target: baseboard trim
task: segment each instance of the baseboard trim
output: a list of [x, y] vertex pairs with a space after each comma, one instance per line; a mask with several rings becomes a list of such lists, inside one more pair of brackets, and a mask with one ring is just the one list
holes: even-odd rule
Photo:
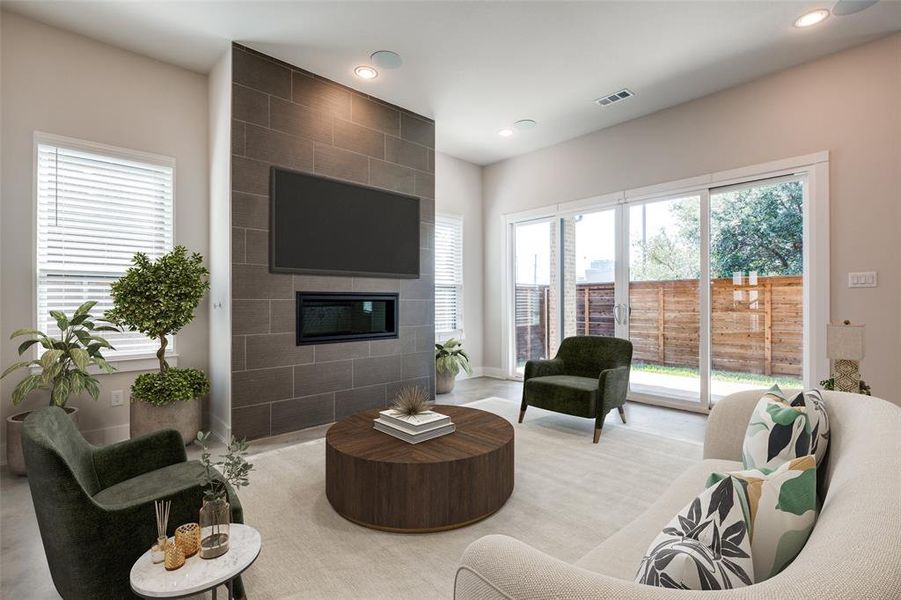
[[230, 442], [230, 425], [216, 415], [210, 413], [209, 418], [210, 422], [209, 425], [213, 435], [218, 441], [226, 445]]
[[506, 374], [503, 369], [492, 367], [481, 367], [482, 376], [493, 378], [505, 380], [510, 378]]
[[461, 372], [457, 379], [460, 380], [482, 377], [487, 377], [497, 379], [509, 379], [505, 374], [503, 370], [501, 369], [490, 367], [472, 367], [472, 375], [469, 375], [462, 371]]
[[483, 367], [472, 367], [472, 374], [470, 375], [465, 372], [466, 371], [461, 371], [457, 378], [459, 380], [471, 379], [483, 376]]

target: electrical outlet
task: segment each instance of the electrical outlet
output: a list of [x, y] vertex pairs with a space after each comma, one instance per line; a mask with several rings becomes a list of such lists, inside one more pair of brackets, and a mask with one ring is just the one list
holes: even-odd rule
[[120, 406], [124, 404], [124, 398], [122, 390], [113, 390], [111, 393], [111, 406]]
[[877, 274], [874, 270], [873, 272], [850, 272], [848, 275], [848, 288], [870, 288], [877, 287], [878, 282], [877, 278]]

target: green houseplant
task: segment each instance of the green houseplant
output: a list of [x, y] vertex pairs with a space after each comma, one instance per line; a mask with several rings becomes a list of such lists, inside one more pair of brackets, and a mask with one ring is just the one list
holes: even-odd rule
[[[115, 370], [103, 357], [102, 349], [114, 349], [98, 332], [119, 330], [109, 325], [98, 325], [91, 312], [96, 303], [92, 301], [80, 305], [70, 317], [58, 310], [49, 311], [60, 331], [58, 339], [38, 330], [27, 328], [14, 331], [9, 338], [28, 337], [17, 348], [20, 357], [37, 345], [42, 349], [38, 358], [15, 362], [0, 375], [0, 380], [21, 369], [27, 369], [28, 373], [15, 387], [11, 396], [12, 404], [17, 406], [36, 390], [47, 390], [50, 405], [62, 406], [73, 420], [77, 420], [77, 408], [65, 406], [71, 396], [86, 392], [96, 401], [100, 388], [99, 383], [89, 369], [95, 367], [109, 374]], [[30, 410], [8, 416], [6, 433], [7, 461], [12, 473], [25, 474], [24, 458], [21, 445], [21, 428]]]
[[130, 331], [137, 331], [159, 342], [160, 346], [156, 354], [160, 370], [138, 376], [131, 388], [130, 427], [132, 437], [167, 428], [179, 430], [186, 445], [194, 440], [201, 426], [201, 398], [209, 392], [209, 380], [201, 370], [170, 368], [166, 358], [167, 340], [194, 319], [194, 311], [209, 287], [209, 273], [199, 253], [189, 253], [185, 247], [177, 246], [170, 252], [153, 261], [143, 253], [136, 253], [133, 259], [133, 266], [110, 287], [115, 308], [105, 312], [106, 319]]
[[200, 554], [201, 558], [215, 558], [227, 552], [229, 548], [230, 504], [228, 500], [227, 483], [236, 489], [249, 485], [249, 474], [254, 466], [246, 460], [249, 446], [245, 439], [239, 440], [233, 436], [225, 454], [221, 456], [219, 461], [214, 462], [207, 444], [211, 434], [202, 432], [197, 434], [197, 442], [202, 446], [201, 463], [205, 469], [201, 474], [204, 490], [204, 501], [199, 516], [199, 523], [204, 536], [201, 540]]
[[456, 377], [462, 368], [467, 374], [472, 375], [469, 356], [462, 347], [462, 343], [453, 337], [442, 344], [436, 343], [435, 357], [436, 361], [436, 394], [450, 393], [454, 387]]

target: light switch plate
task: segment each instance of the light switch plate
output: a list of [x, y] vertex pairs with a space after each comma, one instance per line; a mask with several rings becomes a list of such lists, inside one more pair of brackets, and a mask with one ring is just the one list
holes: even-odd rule
[[113, 390], [111, 393], [111, 406], [119, 406], [123, 405], [124, 401], [123, 390]]
[[877, 287], [878, 282], [877, 277], [877, 272], [873, 271], [869, 272], [850, 272], [848, 275], [848, 288], [870, 288]]

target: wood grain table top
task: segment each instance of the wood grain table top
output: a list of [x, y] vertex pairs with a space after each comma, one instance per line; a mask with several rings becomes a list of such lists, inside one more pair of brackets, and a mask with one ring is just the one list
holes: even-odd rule
[[325, 443], [342, 454], [369, 461], [395, 463], [437, 463], [471, 458], [492, 452], [512, 441], [514, 434], [512, 425], [505, 419], [492, 413], [464, 406], [435, 405], [432, 410], [450, 416], [457, 430], [447, 435], [415, 444], [411, 444], [374, 429], [373, 422], [379, 413], [378, 409], [357, 413], [334, 424], [327, 432]]

